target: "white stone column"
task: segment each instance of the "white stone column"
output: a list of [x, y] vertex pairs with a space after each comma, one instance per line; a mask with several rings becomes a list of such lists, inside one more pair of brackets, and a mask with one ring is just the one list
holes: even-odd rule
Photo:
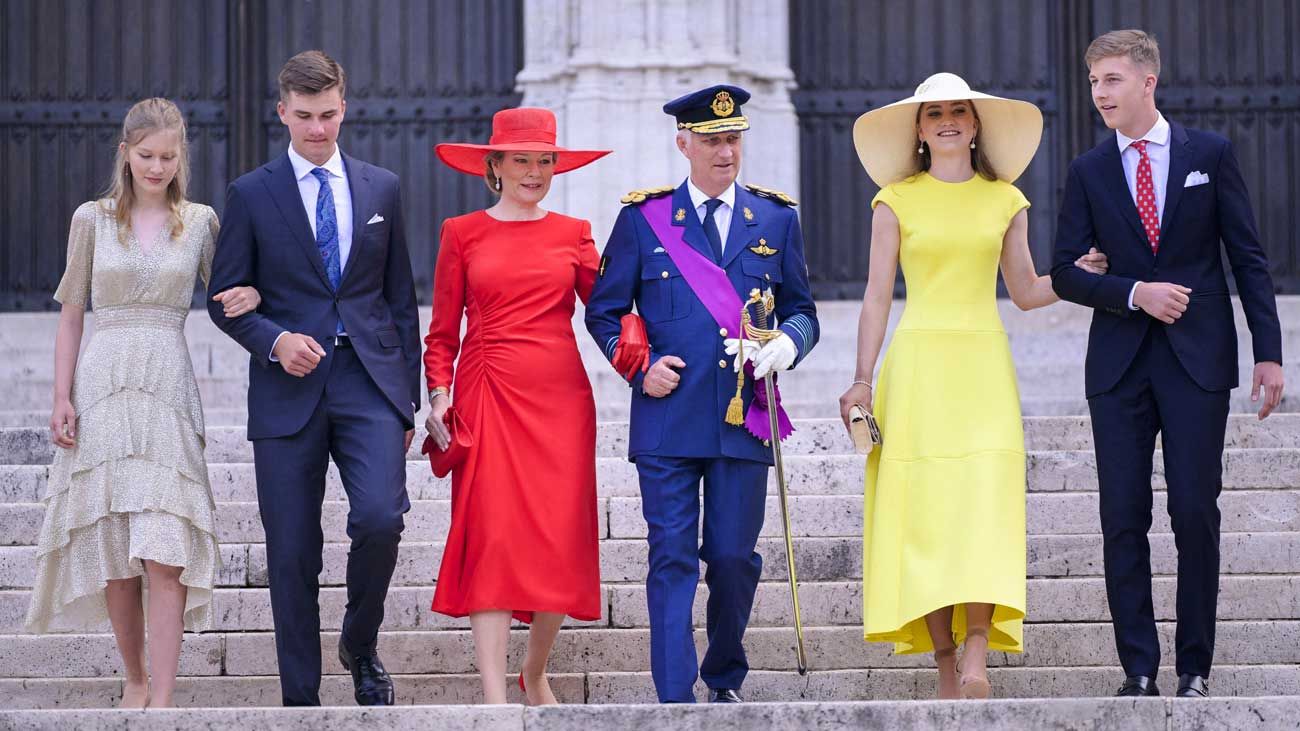
[[591, 220], [598, 246], [602, 248], [619, 209], [619, 198], [631, 189], [679, 184], [687, 175], [687, 160], [674, 148], [675, 121], [660, 109], [666, 101], [701, 87], [728, 82], [749, 90], [754, 97], [743, 107], [752, 127], [746, 134], [740, 180], [782, 190], [798, 198], [799, 166], [797, 118], [789, 96], [795, 80], [789, 65], [788, 0], [524, 0], [525, 66], [516, 79], [525, 105], [547, 107], [557, 114], [562, 147], [612, 149], [614, 153], [586, 168], [556, 178], [546, 204], [548, 208]]

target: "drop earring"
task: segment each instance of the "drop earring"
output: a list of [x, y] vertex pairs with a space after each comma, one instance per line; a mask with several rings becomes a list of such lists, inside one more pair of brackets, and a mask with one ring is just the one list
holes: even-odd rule
[[925, 150], [924, 142], [922, 141], [919, 145], [917, 149], [917, 153], [920, 154], [924, 154]]
[[496, 179], [496, 183], [495, 188], [499, 193], [502, 189], [502, 182], [500, 178], [499, 177]]
[[970, 145], [970, 149], [975, 151], [976, 147], [976, 143], [973, 139]]

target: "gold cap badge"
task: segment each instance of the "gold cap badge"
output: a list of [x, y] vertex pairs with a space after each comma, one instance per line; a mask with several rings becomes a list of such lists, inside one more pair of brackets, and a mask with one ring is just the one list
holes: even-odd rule
[[725, 117], [730, 115], [734, 110], [734, 102], [729, 92], [725, 91], [718, 91], [711, 105], [711, 109], [718, 117]]

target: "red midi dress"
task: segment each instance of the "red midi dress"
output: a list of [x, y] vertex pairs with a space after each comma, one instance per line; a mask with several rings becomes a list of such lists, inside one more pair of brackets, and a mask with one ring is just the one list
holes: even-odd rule
[[[595, 463], [596, 426], [594, 400], [572, 327], [576, 293], [585, 303], [596, 279], [599, 259], [588, 222], [551, 212], [536, 221], [500, 221], [482, 210], [444, 221], [435, 273], [432, 317], [424, 359], [429, 388], [450, 387], [453, 405], [475, 437], [468, 458], [452, 472], [451, 520], [432, 605], [433, 611], [458, 617], [485, 610], [509, 610], [519, 621], [530, 622], [534, 611], [561, 613], [579, 620], [597, 620], [601, 615]], [[462, 313], [468, 322], [461, 338]]]

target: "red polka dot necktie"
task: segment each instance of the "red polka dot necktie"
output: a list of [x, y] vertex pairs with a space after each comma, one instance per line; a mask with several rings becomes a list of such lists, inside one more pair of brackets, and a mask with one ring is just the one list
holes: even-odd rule
[[1151, 164], [1147, 149], [1148, 140], [1138, 140], [1131, 143], [1131, 147], [1135, 148], [1141, 155], [1136, 172], [1136, 205], [1148, 237], [1153, 254], [1158, 253], [1160, 232], [1160, 224], [1155, 196]]

